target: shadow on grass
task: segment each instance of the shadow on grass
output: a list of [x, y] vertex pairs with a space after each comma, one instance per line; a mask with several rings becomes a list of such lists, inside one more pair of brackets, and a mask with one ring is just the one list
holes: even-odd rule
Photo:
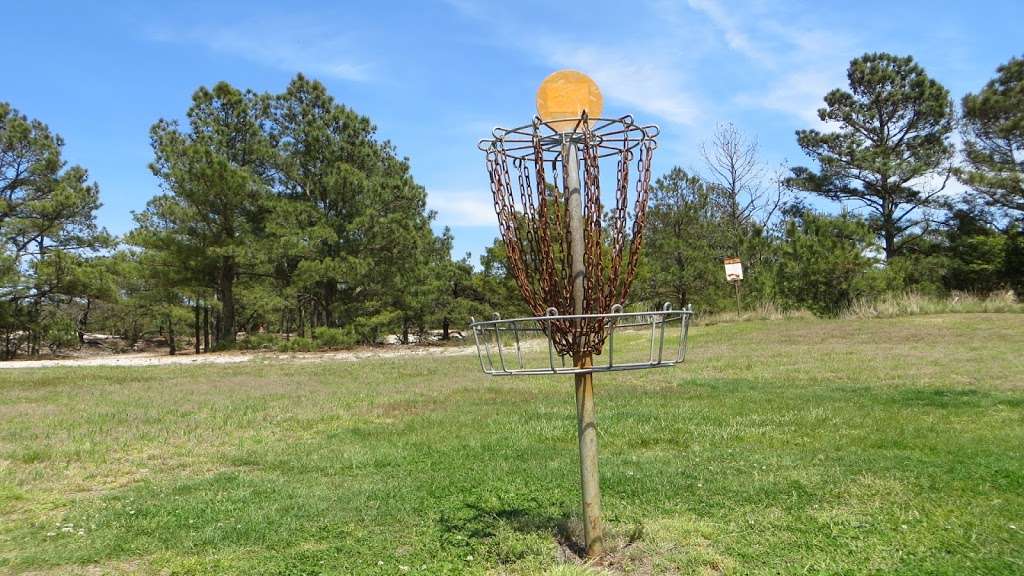
[[[580, 520], [570, 513], [556, 513], [539, 506], [510, 505], [506, 506], [489, 506], [474, 502], [464, 504], [460, 511], [444, 514], [439, 520], [440, 529], [450, 539], [463, 540], [473, 546], [502, 549], [507, 548], [507, 541], [525, 536], [556, 542], [564, 559], [577, 559], [586, 556], [583, 546]], [[513, 553], [511, 557], [501, 558], [505, 562], [518, 560]]]

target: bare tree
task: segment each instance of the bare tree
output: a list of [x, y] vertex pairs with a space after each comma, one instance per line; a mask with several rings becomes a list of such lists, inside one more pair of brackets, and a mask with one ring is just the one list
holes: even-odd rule
[[782, 196], [782, 186], [768, 186], [766, 170], [760, 159], [757, 138], [747, 138], [732, 122], [718, 125], [710, 142], [705, 142], [701, 147], [702, 156], [710, 172], [708, 180], [719, 188], [721, 203], [721, 216], [728, 223], [732, 248], [737, 254], [751, 226], [767, 227], [781, 204]]

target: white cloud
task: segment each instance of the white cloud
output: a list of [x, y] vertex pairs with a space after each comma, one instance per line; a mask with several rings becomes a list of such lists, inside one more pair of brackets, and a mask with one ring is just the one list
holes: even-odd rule
[[428, 208], [434, 210], [438, 213], [437, 222], [443, 225], [452, 226], [485, 226], [490, 227], [498, 225], [494, 209], [492, 196], [489, 190], [483, 189], [470, 191], [452, 191], [436, 190], [428, 191], [427, 202]]
[[277, 18], [272, 21], [252, 20], [242, 21], [222, 26], [204, 26], [181, 29], [164, 29], [152, 33], [151, 37], [159, 41], [179, 43], [198, 44], [216, 52], [232, 55], [289, 72], [304, 72], [314, 75], [359, 82], [369, 81], [372, 77], [372, 64], [355, 55], [351, 43], [340, 37], [330, 28], [321, 24], [298, 19]]
[[772, 60], [769, 54], [756, 46], [749, 35], [743, 30], [739, 22], [728, 9], [717, 0], [688, 0], [688, 5], [693, 9], [705, 14], [717, 28], [721, 31], [728, 46], [734, 50], [756, 61], [766, 64], [771, 64]]
[[815, 112], [823, 105], [823, 98], [828, 91], [846, 83], [844, 74], [850, 58], [857, 53], [855, 40], [843, 33], [825, 28], [779, 11], [757, 12], [727, 9], [717, 0], [690, 0], [690, 6], [708, 16], [720, 31], [731, 48], [751, 58], [765, 73], [766, 81], [764, 85], [738, 95], [735, 100], [739, 105], [782, 112], [818, 127], [823, 127]]
[[553, 66], [579, 69], [594, 78], [606, 97], [641, 112], [657, 115], [671, 122], [682, 124], [692, 124], [698, 116], [698, 108], [693, 97], [682, 88], [683, 80], [679, 65], [653, 55], [648, 58], [638, 58], [632, 54], [624, 54], [590, 45], [562, 47], [553, 42], [548, 42], [542, 51]]
[[767, 109], [782, 112], [798, 118], [805, 123], [816, 126], [821, 123], [817, 115], [817, 109], [823, 106], [823, 97], [830, 90], [838, 85], [834, 70], [809, 67], [782, 75], [764, 90], [737, 95], [736, 102], [740, 105]]
[[679, 49], [672, 39], [645, 36], [627, 41], [628, 49], [617, 49], [614, 42], [582, 42], [572, 39], [573, 34], [567, 33], [564, 27], [551, 27], [543, 20], [525, 22], [514, 13], [505, 12], [501, 4], [480, 3], [474, 0], [447, 0], [448, 4], [461, 15], [485, 24], [489, 32], [489, 41], [503, 48], [512, 48], [551, 67], [577, 69], [592, 77], [598, 84], [606, 100], [605, 112], [608, 116], [608, 103], [624, 105], [630, 112], [644, 112], [678, 124], [694, 124], [699, 114], [696, 99], [685, 87], [690, 84], [687, 71], [696, 51], [692, 45], [686, 50]]

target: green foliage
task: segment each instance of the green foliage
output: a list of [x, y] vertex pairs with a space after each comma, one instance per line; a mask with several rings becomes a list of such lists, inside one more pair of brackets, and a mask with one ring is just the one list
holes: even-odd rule
[[996, 77], [990, 81], [976, 94], [968, 94], [962, 99], [964, 150], [967, 165], [958, 171], [958, 175], [965, 184], [982, 193], [994, 205], [1024, 214], [1024, 58], [1014, 58], [998, 67]]
[[869, 53], [851, 61], [848, 71], [849, 91], [836, 89], [825, 95], [825, 107], [818, 110], [818, 118], [836, 128], [827, 132], [811, 129], [797, 131], [797, 141], [803, 151], [819, 164], [818, 173], [806, 167], [795, 167], [786, 182], [791, 188], [867, 209], [871, 229], [882, 239], [885, 255], [889, 258], [905, 253], [907, 244], [915, 239], [920, 209], [933, 206], [944, 186], [927, 186], [919, 183], [931, 177], [941, 180], [948, 175], [953, 149], [947, 140], [954, 127], [953, 105], [947, 90], [932, 78], [910, 57], [899, 57], [883, 53]]
[[533, 315], [524, 302], [521, 292], [512, 275], [507, 263], [507, 250], [505, 244], [500, 238], [496, 238], [492, 244], [486, 248], [480, 258], [481, 270], [474, 280], [481, 305], [477, 307], [478, 314], [473, 314], [479, 318], [489, 318], [496, 311], [507, 317], [527, 315]]
[[353, 324], [353, 329], [360, 342], [373, 344], [379, 342], [386, 336], [393, 327], [400, 324], [401, 312], [394, 310], [389, 310], [369, 316], [358, 317]]
[[79, 344], [77, 329], [75, 322], [62, 314], [45, 322], [45, 340], [51, 352], [56, 352], [60, 350], [75, 347]]
[[324, 349], [350, 348], [358, 342], [358, 338], [353, 327], [340, 328], [318, 327], [313, 332], [313, 339], [319, 348]]
[[723, 266], [723, 256], [740, 256], [744, 266], [743, 295], [746, 308], [775, 297], [773, 273], [776, 247], [773, 241], [747, 212], [747, 217], [737, 217], [737, 198], [727, 187], [710, 183], [677, 167], [655, 181], [648, 211], [642, 259], [634, 289], [634, 300], [643, 300], [650, 306], [658, 306], [667, 301], [676, 306], [691, 304], [702, 313], [713, 313], [725, 309], [736, 310], [734, 287], [726, 282]]
[[276, 349], [283, 341], [277, 335], [264, 333], [247, 334], [243, 340], [239, 342], [241, 348], [254, 350], [265, 350]]
[[1009, 287], [1016, 292], [1019, 298], [1024, 299], [1024, 227], [1017, 223], [1009, 229], [1006, 234], [1003, 275]]
[[129, 239], [146, 250], [173, 279], [171, 286], [180, 299], [211, 294], [216, 298], [220, 340], [233, 341], [235, 331], [275, 327], [279, 332], [354, 325], [361, 319], [372, 318], [371, 326], [357, 327], [361, 339], [376, 338], [381, 331], [422, 330], [442, 312], [456, 306], [450, 234], [436, 236], [429, 225], [434, 216], [425, 209], [426, 191], [412, 179], [408, 162], [399, 158], [392, 144], [377, 140], [371, 120], [334, 101], [321, 83], [298, 74], [282, 94], [259, 94], [222, 83], [195, 92], [185, 131], [174, 122], [161, 120], [153, 128], [154, 170], [166, 192], [150, 202]]
[[946, 233], [948, 244], [946, 251], [949, 261], [949, 265], [946, 275], [946, 285], [953, 290], [987, 293], [1006, 287], [1003, 276], [1007, 236], [978, 219], [976, 215], [966, 211], [958, 210], [952, 214], [952, 221]]
[[859, 296], [871, 291], [881, 281], [869, 274], [875, 261], [866, 254], [874, 247], [873, 234], [864, 221], [845, 213], [839, 216], [831, 216], [805, 211], [786, 222], [778, 269], [778, 290], [788, 308], [802, 307], [822, 316], [833, 316], [838, 314]]
[[104, 291], [103, 278], [91, 273], [91, 260], [98, 252], [111, 246], [112, 238], [95, 224], [95, 212], [100, 206], [98, 185], [88, 182], [88, 172], [80, 166], [68, 166], [62, 157], [63, 139], [38, 120], [30, 120], [6, 103], [0, 102], [0, 334], [4, 342], [3, 357], [8, 358], [17, 353], [21, 344], [27, 342], [30, 353], [37, 353], [48, 330], [45, 321], [47, 315], [60, 314], [57, 309]]
[[698, 310], [707, 311], [719, 309], [722, 301], [728, 299], [730, 287], [724, 280], [722, 257], [731, 253], [732, 238], [723, 225], [723, 219], [718, 210], [720, 189], [677, 167], [664, 176], [657, 179], [653, 185], [645, 232], [643, 267], [639, 273], [635, 293], [639, 298], [656, 303], [668, 301], [679, 307], [692, 303]]
[[137, 228], [128, 236], [129, 242], [144, 248], [154, 267], [163, 269], [172, 281], [166, 289], [179, 291], [213, 290], [220, 304], [220, 329], [216, 340], [227, 343], [234, 342], [236, 330], [236, 280], [239, 273], [251, 269], [252, 248], [260, 230], [268, 202], [265, 178], [269, 171], [270, 149], [269, 138], [262, 128], [266, 97], [220, 82], [211, 89], [201, 88], [194, 93], [187, 115], [188, 129], [184, 132], [176, 121], [160, 120], [151, 129], [151, 139], [155, 157], [150, 169], [160, 180], [164, 193], [150, 200], [145, 211], [136, 215]]
[[277, 346], [277, 351], [285, 353], [292, 352], [312, 352], [317, 350], [317, 344], [311, 339], [303, 337], [294, 337], [281, 342]]
[[869, 285], [873, 287], [867, 291], [872, 294], [893, 293], [900, 293], [911, 290], [924, 295], [939, 297], [948, 293], [947, 276], [951, 261], [945, 254], [945, 245], [934, 252], [914, 253], [899, 256], [886, 260], [883, 267], [871, 269]]

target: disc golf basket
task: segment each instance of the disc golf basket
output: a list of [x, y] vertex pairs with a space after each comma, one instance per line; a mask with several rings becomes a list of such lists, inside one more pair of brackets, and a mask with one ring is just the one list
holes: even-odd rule
[[[471, 322], [482, 370], [491, 375], [573, 374], [575, 381], [583, 506], [584, 543], [589, 558], [602, 554], [603, 544], [597, 462], [597, 442], [592, 373], [670, 367], [684, 360], [691, 309], [674, 310], [667, 304], [660, 310], [636, 312], [624, 308], [639, 264], [649, 192], [651, 162], [659, 129], [653, 125], [638, 125], [631, 116], [603, 119], [601, 94], [594, 82], [579, 72], [561, 70], [543, 81], [537, 97], [538, 114], [532, 123], [512, 129], [497, 128], [478, 147], [485, 152], [495, 210], [507, 253], [507, 266], [533, 316]], [[618, 345], [625, 338], [630, 344], [640, 340], [644, 357], [631, 359]], [[611, 185], [607, 213], [601, 191], [602, 181]], [[528, 342], [540, 343], [540, 362]], [[667, 333], [678, 340], [666, 346]]]

